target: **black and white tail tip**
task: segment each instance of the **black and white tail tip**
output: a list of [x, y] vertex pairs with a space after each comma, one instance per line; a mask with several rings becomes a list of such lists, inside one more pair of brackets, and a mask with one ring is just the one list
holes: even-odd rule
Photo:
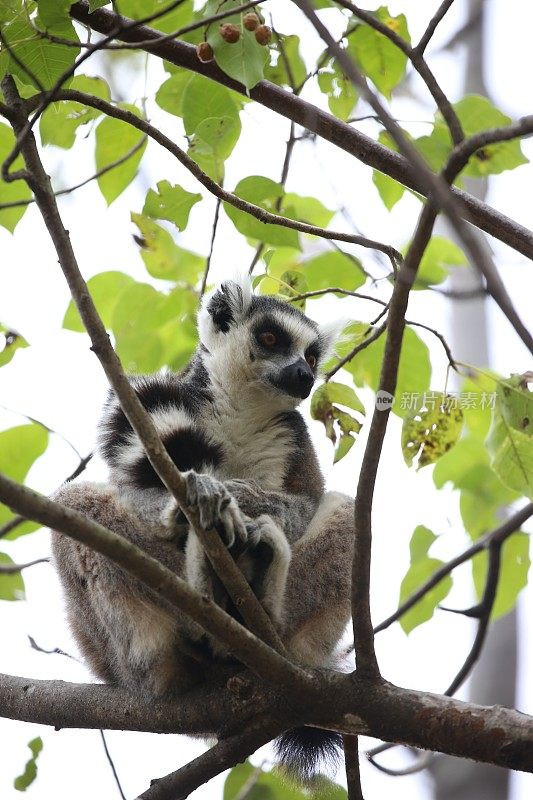
[[274, 743], [277, 760], [290, 776], [308, 784], [319, 772], [334, 773], [340, 761], [343, 746], [342, 735], [336, 732], [319, 728], [305, 726], [288, 730], [277, 738]]

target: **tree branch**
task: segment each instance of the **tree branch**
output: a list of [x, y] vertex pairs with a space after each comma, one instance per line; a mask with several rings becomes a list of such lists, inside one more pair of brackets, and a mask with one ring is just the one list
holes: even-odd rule
[[464, 138], [462, 127], [453, 107], [440, 86], [420, 51], [410, 46], [397, 32], [380, 21], [373, 13], [360, 8], [348, 0], [334, 0], [340, 5], [350, 11], [369, 26], [387, 38], [399, 49], [405, 54], [426, 85], [444, 119], [448, 126], [454, 144], [459, 144]]
[[260, 747], [270, 741], [280, 730], [279, 724], [256, 724], [244, 732], [220, 741], [205, 753], [196, 758], [178, 770], [162, 778], [153, 781], [149, 789], [139, 796], [138, 800], [184, 800], [194, 790], [225, 770], [244, 760]]
[[[267, 81], [262, 81], [248, 93], [252, 99], [293, 121], [352, 155], [371, 167], [383, 172], [414, 191], [425, 194], [424, 188], [412, 166], [406, 158], [376, 142], [356, 129], [299, 97]], [[205, 76], [242, 94], [248, 94], [243, 86], [229, 77], [213, 62], [205, 64], [198, 60], [194, 46], [180, 41], [175, 41], [158, 44], [154, 41], [160, 36], [158, 32], [140, 24], [134, 29], [122, 30], [119, 35], [123, 40], [134, 42], [148, 40], [155, 44], [144, 45], [143, 49], [176, 65]], [[460, 213], [467, 213], [470, 220], [475, 225], [529, 258], [533, 258], [533, 233], [521, 225], [465, 192], [453, 187], [452, 196], [461, 201]], [[116, 29], [118, 16], [108, 9], [98, 9], [89, 15], [87, 2], [80, 0], [71, 6], [70, 13], [73, 18], [104, 34]]]
[[375, 635], [389, 627], [415, 605], [433, 588], [457, 567], [469, 560], [476, 554], [490, 547], [492, 543], [501, 543], [520, 528], [523, 523], [533, 516], [533, 503], [529, 503], [514, 514], [497, 528], [480, 538], [458, 556], [443, 565], [408, 598], [404, 601], [394, 613], [374, 628]]
[[[264, 223], [278, 225], [322, 238], [342, 241], [381, 251], [391, 259], [401, 260], [401, 254], [391, 246], [362, 236], [340, 232], [332, 231], [269, 212], [261, 207], [247, 201], [228, 191], [202, 171], [195, 161], [191, 158], [174, 142], [145, 120], [125, 109], [115, 106], [100, 98], [75, 90], [60, 90], [56, 93], [55, 100], [69, 100], [78, 102], [97, 109], [111, 117], [118, 119], [138, 129], [169, 151], [184, 167], [190, 171], [205, 188], [217, 198], [250, 215]], [[38, 101], [39, 95], [34, 95], [25, 107], [30, 108]]]
[[286, 659], [237, 622], [210, 599], [201, 595], [169, 569], [129, 541], [76, 511], [51, 500], [13, 481], [0, 473], [0, 500], [9, 507], [33, 519], [66, 535], [106, 556], [128, 573], [150, 588], [158, 597], [187, 614], [203, 628], [224, 643], [235, 656], [264, 679], [286, 688], [293, 694], [306, 693], [312, 686], [309, 674]]
[[348, 800], [364, 800], [361, 783], [359, 763], [359, 758], [358, 737], [354, 735], [343, 735], [343, 742], [348, 793]]
[[114, 350], [79, 269], [69, 236], [63, 225], [48, 177], [42, 165], [32, 132], [28, 131], [22, 136], [26, 128], [27, 116], [13, 80], [9, 75], [2, 80], [4, 96], [12, 114], [12, 123], [17, 137], [21, 137], [21, 150], [26, 166], [24, 178], [32, 190], [59, 257], [59, 261], [78, 311], [91, 339], [92, 347], [117, 395], [123, 411], [143, 445], [149, 460], [166, 487], [179, 504], [203, 546], [212, 565], [249, 628], [281, 652], [284, 648], [271, 621], [216, 531], [205, 531], [201, 526], [197, 509], [188, 507], [185, 481], [163, 445], [152, 420], [144, 408], [125, 374]]

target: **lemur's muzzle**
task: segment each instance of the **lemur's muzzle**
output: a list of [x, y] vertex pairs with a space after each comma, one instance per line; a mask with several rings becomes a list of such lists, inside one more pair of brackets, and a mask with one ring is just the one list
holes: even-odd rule
[[276, 382], [276, 386], [283, 391], [293, 397], [304, 399], [309, 395], [315, 379], [314, 373], [304, 359], [300, 358], [295, 362], [287, 366], [282, 369]]

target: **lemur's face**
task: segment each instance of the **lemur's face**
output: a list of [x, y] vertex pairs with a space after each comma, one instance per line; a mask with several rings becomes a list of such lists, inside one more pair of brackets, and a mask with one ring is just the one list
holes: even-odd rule
[[269, 396], [271, 401], [277, 400], [281, 408], [292, 409], [310, 394], [320, 366], [329, 355], [340, 325], [321, 327], [291, 305], [266, 296], [253, 296], [249, 282], [226, 281], [204, 301], [199, 318], [200, 341], [208, 352], [209, 370], [218, 380], [231, 382], [233, 387], [251, 388]]

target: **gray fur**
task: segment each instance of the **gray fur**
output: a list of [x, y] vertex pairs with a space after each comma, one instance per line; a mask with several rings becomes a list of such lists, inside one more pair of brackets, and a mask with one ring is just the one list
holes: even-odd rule
[[[325, 331], [295, 309], [270, 298], [254, 298], [248, 283], [227, 283], [204, 300], [199, 319], [201, 348], [182, 374], [131, 380], [177, 466], [185, 472], [188, 503], [197, 507], [204, 528], [216, 527], [295, 658], [310, 665], [330, 665], [334, 651], [348, 621], [353, 531], [353, 501], [337, 493], [324, 494], [322, 475], [303, 419], [295, 409], [299, 399], [282, 391], [273, 376], [314, 348], [317, 369], [331, 343], [331, 328]], [[53, 554], [63, 586], [70, 625], [84, 657], [97, 677], [141, 691], [148, 696], [182, 692], [204, 676], [200, 665], [209, 657], [226, 655], [220, 645], [209, 640], [201, 629], [105, 558], [54, 531]], [[237, 614], [211, 568], [198, 541], [144, 456], [144, 451], [112, 396], [106, 407], [99, 432], [99, 447], [110, 468], [109, 484], [80, 483], [64, 486], [55, 498], [128, 538], [233, 614]], [[282, 338], [286, 333], [288, 345], [269, 354], [256, 334], [268, 319]]]

